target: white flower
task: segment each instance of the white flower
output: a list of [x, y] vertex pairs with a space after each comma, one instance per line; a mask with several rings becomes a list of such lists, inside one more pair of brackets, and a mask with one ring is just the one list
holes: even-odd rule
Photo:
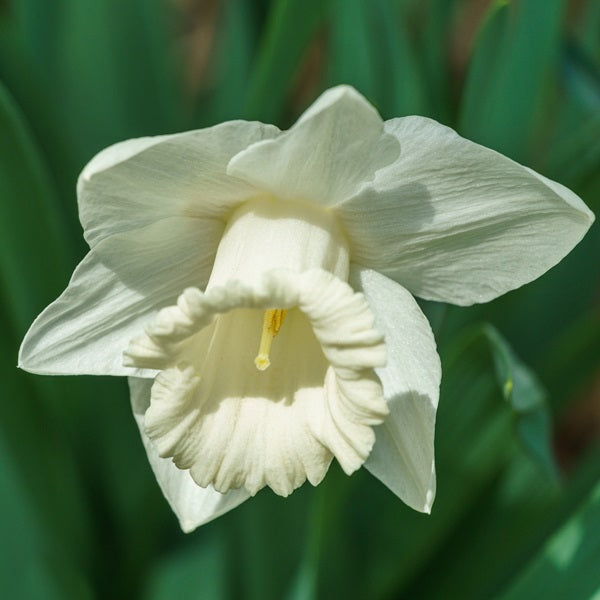
[[20, 366], [35, 373], [129, 375], [133, 409], [154, 473], [186, 532], [227, 511], [266, 485], [284, 496], [307, 480], [317, 485], [334, 456], [348, 474], [363, 465], [411, 507], [429, 513], [435, 493], [433, 437], [441, 369], [432, 333], [413, 296], [465, 305], [488, 301], [541, 275], [565, 256], [588, 230], [594, 216], [573, 192], [496, 153], [459, 137], [454, 131], [423, 117], [408, 117], [382, 122], [376, 111], [352, 88], [341, 86], [325, 92], [288, 132], [255, 122], [235, 121], [188, 133], [126, 141], [102, 151], [85, 167], [78, 184], [79, 210], [90, 252], [77, 268], [65, 292], [36, 319], [22, 344]]

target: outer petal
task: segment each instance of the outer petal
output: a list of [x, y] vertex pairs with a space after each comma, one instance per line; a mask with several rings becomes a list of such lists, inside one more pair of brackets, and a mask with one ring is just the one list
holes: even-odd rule
[[383, 424], [376, 428], [376, 443], [364, 466], [413, 509], [429, 513], [435, 496], [434, 431], [441, 376], [441, 366], [432, 332], [428, 322], [410, 293], [394, 282], [372, 270], [354, 270], [353, 277], [354, 287], [362, 290], [376, 316], [376, 326], [385, 334], [388, 357], [387, 366], [376, 370], [384, 389], [384, 393], [390, 412]]
[[338, 86], [327, 91], [317, 99], [292, 128], [274, 139], [256, 143], [234, 157], [229, 164], [228, 173], [244, 179], [258, 187], [279, 197], [307, 200], [326, 205], [332, 205], [354, 195], [364, 182], [372, 180], [376, 170], [388, 164], [398, 156], [400, 148], [393, 135], [386, 135], [383, 130], [383, 124], [375, 109], [353, 88], [346, 86]]
[[94, 158], [84, 169], [78, 181], [79, 212], [86, 239], [92, 248], [106, 236], [142, 227], [167, 217], [203, 218], [209, 216], [221, 216], [243, 199], [255, 193], [248, 184], [226, 174], [226, 167], [231, 157], [254, 142], [276, 136], [279, 131], [276, 127], [255, 122], [231, 121], [209, 128], [172, 135], [130, 140], [107, 148]]
[[173, 218], [160, 221], [140, 230], [115, 235], [103, 241], [85, 257], [75, 271], [65, 292], [39, 315], [25, 337], [20, 351], [19, 366], [31, 372], [47, 374], [95, 374], [130, 375], [144, 372], [122, 366], [122, 354], [129, 341], [159, 309], [173, 303], [184, 288], [193, 285], [204, 287], [208, 279], [223, 226], [220, 222], [213, 220]]
[[394, 163], [380, 170], [372, 183], [366, 185], [358, 195], [336, 208], [348, 235], [354, 261], [393, 278], [418, 296], [464, 305], [487, 301], [538, 277], [562, 259], [581, 239], [593, 221], [593, 215], [578, 197], [560, 184], [551, 181], [499, 154], [460, 137], [453, 130], [423, 117], [408, 117], [385, 122], [386, 131], [396, 136], [401, 145], [401, 155]]
[[211, 486], [204, 488], [199, 487], [192, 479], [188, 471], [179, 470], [170, 459], [159, 458], [157, 450], [144, 431], [144, 415], [150, 403], [150, 393], [153, 381], [149, 379], [129, 378], [132, 408], [150, 464], [163, 493], [179, 520], [182, 530], [187, 533], [233, 509], [250, 496], [243, 489], [233, 490], [225, 494], [215, 491]]

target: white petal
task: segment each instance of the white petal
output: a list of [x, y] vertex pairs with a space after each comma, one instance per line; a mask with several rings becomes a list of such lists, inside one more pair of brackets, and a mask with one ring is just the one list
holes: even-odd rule
[[206, 285], [223, 226], [220, 222], [212, 220], [173, 218], [160, 221], [140, 230], [115, 235], [100, 242], [97, 247], [102, 257], [93, 249], [76, 269], [67, 288], [60, 297], [39, 315], [25, 337], [20, 351], [19, 366], [29, 371], [44, 374], [142, 374], [122, 366], [122, 353], [129, 341], [159, 309], [174, 302], [182, 289], [191, 285], [202, 287]]
[[363, 182], [373, 179], [376, 169], [388, 164], [397, 157], [400, 149], [394, 136], [384, 134], [382, 121], [374, 108], [353, 88], [346, 86], [339, 86], [329, 90], [319, 97], [290, 130], [273, 139], [255, 143], [232, 158], [227, 173], [244, 179], [261, 189], [281, 198], [288, 198], [309, 201], [325, 205], [332, 205], [356, 193]]
[[250, 496], [242, 489], [230, 491], [226, 494], [222, 494], [214, 490], [211, 486], [204, 488], [199, 487], [191, 478], [189, 472], [178, 469], [171, 460], [160, 458], [156, 448], [144, 431], [144, 415], [150, 403], [150, 392], [153, 381], [149, 379], [129, 378], [132, 408], [150, 464], [161, 489], [165, 497], [179, 520], [182, 530], [187, 533], [233, 509]]
[[164, 218], [173, 217], [199, 218], [214, 216], [220, 217], [243, 199], [254, 193], [248, 184], [226, 174], [226, 167], [231, 157], [254, 142], [275, 136], [279, 130], [275, 127], [254, 122], [232, 121], [214, 127], [172, 135], [126, 141], [104, 150], [85, 167], [78, 181], [79, 212], [86, 239], [92, 248], [102, 239], [112, 234], [142, 227]]
[[177, 136], [180, 134], [172, 134], [170, 135], [161, 135], [144, 137], [131, 139], [119, 142], [103, 149], [90, 160], [84, 168], [80, 176], [82, 181], [89, 180], [94, 174], [108, 169], [120, 163], [125, 161], [149, 148], [169, 139]]
[[[385, 363], [385, 350], [381, 335], [373, 329], [373, 317], [364, 298], [330, 273], [318, 269], [301, 273], [273, 270], [251, 285], [236, 281], [205, 291], [187, 289], [174, 306], [162, 310], [143, 335], [133, 340], [125, 354], [125, 363], [142, 368], [161, 369], [152, 389], [151, 404], [145, 416], [146, 431], [157, 447], [161, 457], [172, 457], [178, 467], [190, 470], [191, 477], [202, 487], [212, 484], [220, 492], [244, 486], [252, 495], [267, 484], [279, 495], [288, 495], [308, 478], [315, 486], [325, 474], [334, 455], [348, 474], [360, 467], [371, 450], [375, 438], [371, 426], [381, 423], [387, 412], [380, 385], [372, 369]], [[273, 343], [270, 368], [259, 371], [255, 366], [264, 309], [274, 307], [287, 309], [287, 316]]]
[[464, 305], [487, 301], [537, 278], [563, 258], [581, 239], [593, 221], [593, 215], [577, 196], [559, 184], [551, 181], [499, 154], [462, 138], [449, 128], [423, 117], [407, 117], [386, 122], [385, 129], [396, 136], [402, 148], [400, 157], [392, 164], [378, 172], [374, 182], [367, 184], [359, 195], [336, 209], [349, 237], [353, 261], [391, 277], [418, 296]]
[[383, 424], [376, 428], [376, 443], [364, 466], [413, 509], [429, 513], [435, 496], [434, 433], [436, 411], [438, 403], [441, 368], [433, 335], [428, 322], [410, 293], [394, 282], [371, 270], [356, 270], [353, 274], [353, 281], [358, 289], [362, 289], [376, 317], [376, 325], [385, 335], [388, 354], [387, 366], [376, 370], [383, 386], [390, 413]]

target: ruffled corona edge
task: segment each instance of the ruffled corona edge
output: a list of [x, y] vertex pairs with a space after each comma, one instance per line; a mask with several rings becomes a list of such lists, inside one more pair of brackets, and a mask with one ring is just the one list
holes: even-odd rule
[[[243, 487], [252, 495], [266, 485], [285, 497], [307, 479], [315, 486], [322, 480], [334, 455], [348, 475], [358, 469], [368, 457], [375, 440], [373, 426], [382, 423], [388, 411], [374, 368], [385, 365], [386, 351], [383, 336], [374, 329], [374, 317], [363, 295], [330, 273], [319, 269], [299, 273], [279, 269], [267, 272], [253, 285], [234, 280], [203, 292], [193, 287], [185, 290], [176, 305], [163, 309], [142, 335], [132, 340], [124, 355], [124, 365], [160, 370], [152, 386], [150, 406], [145, 415], [145, 431], [163, 457], [171, 457], [179, 469], [188, 469], [192, 478], [201, 487], [212, 485], [219, 493]], [[288, 309], [286, 320], [273, 344], [271, 367], [261, 372], [254, 365], [264, 310], [272, 308]]]

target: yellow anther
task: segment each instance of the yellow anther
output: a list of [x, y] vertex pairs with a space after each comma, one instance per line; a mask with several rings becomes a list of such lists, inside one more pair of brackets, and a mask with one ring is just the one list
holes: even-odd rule
[[254, 361], [257, 369], [264, 372], [270, 365], [269, 355], [273, 339], [279, 331], [285, 318], [286, 313], [286, 309], [270, 309], [265, 311], [263, 319], [263, 325], [258, 353]]

